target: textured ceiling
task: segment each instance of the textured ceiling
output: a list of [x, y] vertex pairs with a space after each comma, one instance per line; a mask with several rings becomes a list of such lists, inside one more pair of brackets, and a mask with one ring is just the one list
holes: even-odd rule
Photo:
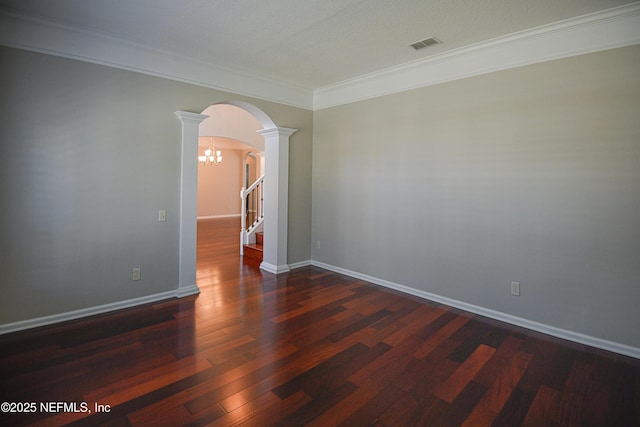
[[[266, 1], [228, 0], [0, 0], [0, 8], [11, 13], [33, 17], [92, 32], [96, 32], [163, 51], [182, 55], [203, 62], [308, 88], [317, 88], [454, 49], [546, 24], [630, 3], [626, 0], [270, 0]], [[444, 44], [415, 52], [408, 44], [436, 35]]]

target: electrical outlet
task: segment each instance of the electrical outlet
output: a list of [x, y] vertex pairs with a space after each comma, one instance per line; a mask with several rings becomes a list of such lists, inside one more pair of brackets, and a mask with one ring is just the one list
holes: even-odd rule
[[320, 249], [320, 240], [317, 240], [316, 247], [318, 249]]
[[520, 296], [520, 283], [518, 282], [511, 282], [511, 295], [516, 296]]
[[141, 280], [141, 268], [139, 267], [135, 268], [133, 268], [132, 273], [132, 279], [133, 281], [137, 281]]

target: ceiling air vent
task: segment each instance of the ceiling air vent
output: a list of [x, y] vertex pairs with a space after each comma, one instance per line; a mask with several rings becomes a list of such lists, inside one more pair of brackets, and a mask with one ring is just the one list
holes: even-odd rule
[[435, 45], [443, 43], [440, 40], [434, 37], [430, 37], [421, 41], [416, 42], [409, 45], [412, 47], [416, 50], [418, 50]]

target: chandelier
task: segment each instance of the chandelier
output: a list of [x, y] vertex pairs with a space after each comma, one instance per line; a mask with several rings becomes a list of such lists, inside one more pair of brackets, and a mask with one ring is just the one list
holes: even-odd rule
[[208, 147], [204, 152], [204, 155], [198, 156], [199, 163], [203, 165], [219, 165], [222, 161], [222, 156], [221, 151], [216, 149], [212, 140]]

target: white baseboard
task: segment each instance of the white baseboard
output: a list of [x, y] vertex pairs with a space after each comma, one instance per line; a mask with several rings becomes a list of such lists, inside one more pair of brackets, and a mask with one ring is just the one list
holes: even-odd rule
[[196, 295], [200, 293], [200, 291], [199, 287], [195, 284], [185, 287], [178, 288], [175, 292], [175, 297], [180, 298], [186, 297], [187, 296]]
[[291, 263], [290, 262], [289, 267], [291, 270], [308, 266], [310, 266], [312, 262], [310, 261], [312, 260], [310, 260], [300, 261], [302, 262]]
[[463, 310], [507, 323], [543, 333], [549, 335], [635, 358], [640, 359], [640, 348], [635, 347], [559, 328], [490, 309], [434, 294], [364, 274], [321, 262], [312, 260], [311, 265], [362, 280], [408, 294]]
[[46, 316], [0, 325], [0, 335], [38, 327], [45, 326], [114, 311], [172, 298], [180, 298], [191, 295], [197, 294], [201, 291], [195, 284], [188, 287], [141, 297], [116, 302], [72, 311]]
[[287, 264], [279, 265], [277, 266], [263, 261], [260, 265], [260, 269], [264, 270], [270, 273], [277, 274], [285, 273], [290, 271], [290, 266]]
[[241, 216], [241, 214], [228, 214], [224, 215], [218, 215], [202, 216], [198, 216], [197, 219], [198, 220], [214, 219], [229, 218], [235, 217], [240, 218]]

